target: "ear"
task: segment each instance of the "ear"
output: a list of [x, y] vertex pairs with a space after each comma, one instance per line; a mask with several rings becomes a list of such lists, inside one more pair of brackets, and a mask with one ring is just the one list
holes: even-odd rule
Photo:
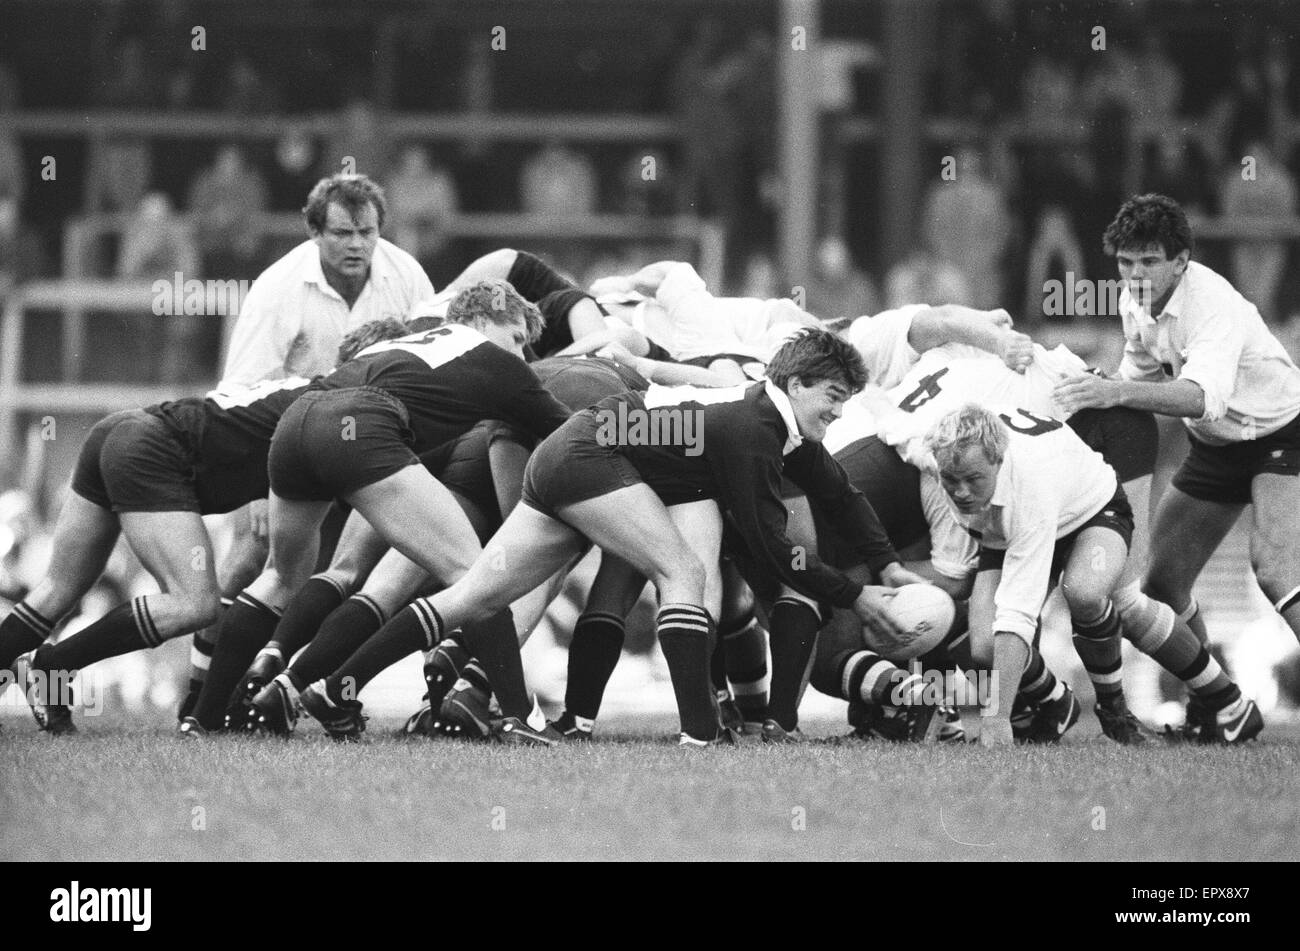
[[1177, 254], [1174, 260], [1175, 266], [1175, 272], [1180, 275], [1185, 272], [1187, 266], [1190, 258], [1190, 252], [1187, 248]]

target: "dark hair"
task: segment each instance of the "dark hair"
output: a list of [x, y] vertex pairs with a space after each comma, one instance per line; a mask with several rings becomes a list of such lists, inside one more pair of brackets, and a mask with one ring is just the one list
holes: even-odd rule
[[851, 344], [830, 332], [815, 328], [804, 328], [791, 337], [775, 354], [767, 366], [767, 376], [779, 388], [786, 390], [792, 378], [798, 377], [804, 386], [813, 386], [824, 381], [839, 382], [855, 393], [863, 389], [867, 381], [867, 371], [861, 356]]
[[1190, 225], [1184, 211], [1176, 201], [1163, 195], [1151, 193], [1132, 197], [1123, 204], [1103, 234], [1103, 248], [1106, 254], [1113, 257], [1121, 250], [1138, 250], [1152, 244], [1159, 244], [1165, 251], [1167, 258], [1172, 259], [1184, 250], [1192, 252], [1193, 240]]
[[382, 187], [365, 175], [340, 173], [322, 179], [313, 187], [302, 210], [310, 230], [315, 234], [324, 230], [329, 204], [336, 203], [345, 209], [354, 221], [368, 204], [372, 204], [376, 210], [379, 228], [383, 227], [386, 217], [386, 200]]
[[336, 365], [341, 365], [355, 357], [359, 352], [376, 343], [415, 332], [418, 328], [413, 328], [393, 318], [382, 318], [365, 323], [346, 334], [339, 347]]
[[539, 339], [544, 328], [542, 315], [536, 306], [524, 299], [509, 282], [499, 279], [491, 279], [478, 282], [461, 290], [448, 306], [446, 319], [448, 323], [470, 324], [480, 318], [502, 326], [521, 320], [525, 326], [528, 342], [532, 343]]

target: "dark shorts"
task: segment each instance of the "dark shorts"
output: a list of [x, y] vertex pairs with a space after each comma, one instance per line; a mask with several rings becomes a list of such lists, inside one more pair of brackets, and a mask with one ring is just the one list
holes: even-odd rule
[[484, 420], [458, 439], [418, 456], [420, 461], [439, 482], [473, 505], [489, 519], [494, 519], [498, 528], [501, 520], [488, 451], [498, 428], [504, 425], [494, 420]]
[[[1054, 550], [1050, 573], [1049, 591], [1055, 587], [1081, 533], [1088, 528], [1101, 527], [1114, 531], [1123, 538], [1126, 548], [1131, 547], [1134, 523], [1132, 510], [1121, 485], [1110, 500], [1089, 519], [1073, 531], [1057, 540]], [[977, 571], [1001, 570], [1007, 551], [980, 546]]]
[[201, 511], [195, 486], [194, 462], [191, 454], [162, 419], [141, 410], [127, 410], [110, 415], [94, 426], [83, 445], [74, 469], [72, 490], [99, 507], [116, 512]]
[[331, 501], [382, 480], [420, 461], [411, 448], [414, 438], [410, 430], [408, 412], [401, 402], [382, 390], [370, 386], [337, 390], [307, 392], [292, 404], [279, 421], [271, 443], [268, 464], [271, 490], [282, 498], [299, 501]]
[[1101, 454], [1116, 472], [1121, 483], [1154, 473], [1159, 449], [1158, 425], [1153, 413], [1124, 407], [1114, 407], [1105, 409], [1087, 409], [1076, 412], [1067, 423], [1091, 449]]
[[899, 550], [929, 540], [929, 525], [926, 519], [920, 489], [920, 471], [902, 460], [896, 451], [875, 435], [854, 442], [840, 449], [834, 458], [844, 470], [851, 484], [865, 496], [876, 512], [894, 548]]
[[603, 495], [644, 481], [634, 465], [619, 452], [616, 445], [602, 446], [596, 437], [601, 423], [593, 410], [585, 410], [573, 416], [541, 443], [532, 455], [525, 471], [521, 502], [551, 517], [558, 518], [557, 511], [563, 507]]
[[713, 363], [720, 360], [728, 360], [737, 364], [748, 379], [760, 379], [746, 368], [755, 365], [760, 368], [764, 365], [761, 360], [751, 356], [731, 353], [719, 353], [678, 361], [685, 365], [700, 367], [706, 369], [710, 369]]
[[1300, 414], [1275, 432], [1259, 439], [1216, 446], [1209, 445], [1188, 434], [1191, 450], [1172, 478], [1173, 486], [1193, 498], [1225, 504], [1248, 504], [1252, 502], [1251, 488], [1254, 477], [1264, 472], [1292, 476], [1300, 475]]

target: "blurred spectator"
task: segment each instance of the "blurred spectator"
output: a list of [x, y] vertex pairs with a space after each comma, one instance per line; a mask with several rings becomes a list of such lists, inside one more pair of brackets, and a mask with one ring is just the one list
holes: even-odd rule
[[261, 269], [263, 254], [263, 237], [256, 224], [256, 217], [266, 211], [268, 203], [267, 186], [257, 170], [249, 166], [240, 146], [228, 145], [221, 148], [214, 163], [200, 172], [190, 188], [187, 205], [204, 274], [217, 279], [253, 279]]
[[160, 85], [151, 67], [151, 61], [143, 40], [139, 37], [131, 36], [123, 39], [110, 56], [107, 65], [107, 77], [99, 83], [97, 101], [99, 105], [110, 108], [134, 110], [150, 108], [158, 104]]
[[681, 209], [700, 215], [720, 218], [729, 233], [739, 214], [740, 201], [737, 174], [743, 142], [743, 128], [730, 107], [725, 76], [716, 67], [723, 50], [724, 32], [719, 21], [709, 18], [701, 22], [687, 45], [670, 81], [670, 100], [682, 135], [684, 162], [678, 195]]
[[265, 115], [279, 113], [282, 109], [282, 99], [277, 88], [262, 76], [254, 64], [242, 56], [236, 56], [227, 70], [225, 79], [221, 86], [223, 93], [218, 105], [221, 111], [238, 115]]
[[149, 144], [145, 139], [132, 137], [117, 137], [95, 143], [92, 147], [91, 174], [95, 180], [94, 192], [97, 198], [88, 211], [125, 212], [137, 207], [147, 191], [152, 173], [152, 159]]
[[1164, 194], [1176, 198], [1189, 215], [1208, 214], [1217, 204], [1217, 197], [1213, 192], [1205, 158], [1198, 145], [1182, 135], [1166, 135], [1148, 143], [1140, 192]]
[[521, 171], [520, 190], [523, 210], [528, 213], [567, 216], [596, 213], [598, 189], [597, 173], [591, 160], [581, 153], [567, 147], [557, 139], [551, 139], [535, 154], [526, 161]]
[[637, 148], [631, 153], [619, 169], [614, 207], [624, 214], [649, 215], [665, 215], [673, 212], [673, 195], [668, 183], [676, 171], [668, 166], [669, 158], [662, 150], [653, 148]]
[[323, 178], [338, 173], [363, 174], [376, 181], [384, 181], [390, 160], [390, 148], [381, 118], [373, 104], [361, 94], [353, 97], [339, 114], [338, 130], [327, 142], [320, 160], [319, 171]]
[[48, 275], [50, 269], [40, 236], [22, 223], [18, 203], [14, 195], [0, 195], [0, 303], [5, 298], [12, 287], [25, 281]]
[[930, 248], [921, 247], [914, 250], [904, 259], [891, 268], [886, 279], [886, 309], [892, 309], [916, 303], [922, 303], [934, 306], [950, 303], [967, 304], [970, 298], [968, 286], [961, 272], [955, 267], [939, 258]]
[[1051, 279], [1062, 281], [1065, 286], [1069, 285], [1068, 275], [1072, 274], [1075, 281], [1081, 281], [1087, 277], [1084, 255], [1066, 208], [1059, 204], [1052, 204], [1045, 207], [1036, 225], [1034, 236], [1029, 248], [1026, 269], [1026, 289], [1023, 314], [1027, 319], [1035, 320], [1044, 316], [1044, 286]]
[[818, 244], [813, 265], [813, 275], [806, 287], [805, 310], [823, 320], [872, 314], [879, 310], [879, 295], [871, 280], [854, 264], [845, 240], [837, 236], [827, 236]]
[[972, 147], [957, 150], [954, 180], [935, 182], [929, 189], [924, 206], [925, 235], [939, 257], [957, 267], [962, 274], [970, 296], [963, 303], [983, 310], [1001, 305], [1001, 283], [999, 264], [1012, 225], [1002, 191], [985, 173], [983, 156]]
[[152, 280], [158, 278], [172, 279], [176, 271], [182, 272], [188, 279], [199, 275], [199, 256], [188, 224], [174, 212], [170, 199], [163, 193], [151, 192], [146, 194], [126, 224], [116, 276], [125, 280]]
[[[1246, 142], [1244, 155], [1253, 161], [1253, 177], [1247, 178], [1248, 169], [1240, 164], [1230, 164], [1224, 174], [1221, 202], [1222, 215], [1235, 219], [1272, 219], [1284, 221], [1290, 218], [1296, 211], [1296, 185], [1292, 175], [1262, 138]], [[1277, 319], [1278, 292], [1287, 258], [1287, 245], [1284, 240], [1262, 239], [1238, 239], [1232, 246], [1233, 283], [1244, 296], [1257, 306], [1263, 316], [1271, 322]]]
[[0, 198], [11, 198], [21, 207], [26, 185], [21, 147], [18, 138], [6, 130], [0, 129]]
[[1070, 62], [1064, 57], [1046, 52], [1039, 52], [1031, 59], [1023, 79], [1021, 98], [1022, 109], [1026, 120], [1032, 124], [1055, 124], [1078, 113], [1077, 80]]
[[6, 61], [0, 59], [0, 113], [18, 110], [21, 102], [20, 87], [15, 73]]
[[746, 258], [739, 296], [763, 299], [788, 297], [788, 292], [780, 287], [780, 281], [776, 265], [771, 255], [763, 251], [755, 251]]
[[419, 260], [426, 271], [430, 271], [436, 258], [443, 253], [449, 241], [448, 223], [459, 211], [459, 196], [452, 174], [442, 166], [432, 164], [426, 148], [413, 144], [403, 149], [396, 168], [386, 187], [394, 242]]

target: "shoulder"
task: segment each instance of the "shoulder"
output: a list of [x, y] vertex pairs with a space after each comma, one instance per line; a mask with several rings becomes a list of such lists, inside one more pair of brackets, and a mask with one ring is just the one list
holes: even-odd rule
[[429, 279], [418, 262], [411, 254], [385, 239], [380, 238], [377, 243], [372, 266], [377, 266], [382, 273], [391, 275], [405, 282], [420, 280], [427, 283]]
[[1210, 268], [1196, 261], [1190, 261], [1188, 265], [1185, 278], [1188, 282], [1189, 295], [1194, 305], [1190, 316], [1213, 316], [1226, 310], [1255, 311], [1255, 307], [1232, 285], [1230, 281]]

